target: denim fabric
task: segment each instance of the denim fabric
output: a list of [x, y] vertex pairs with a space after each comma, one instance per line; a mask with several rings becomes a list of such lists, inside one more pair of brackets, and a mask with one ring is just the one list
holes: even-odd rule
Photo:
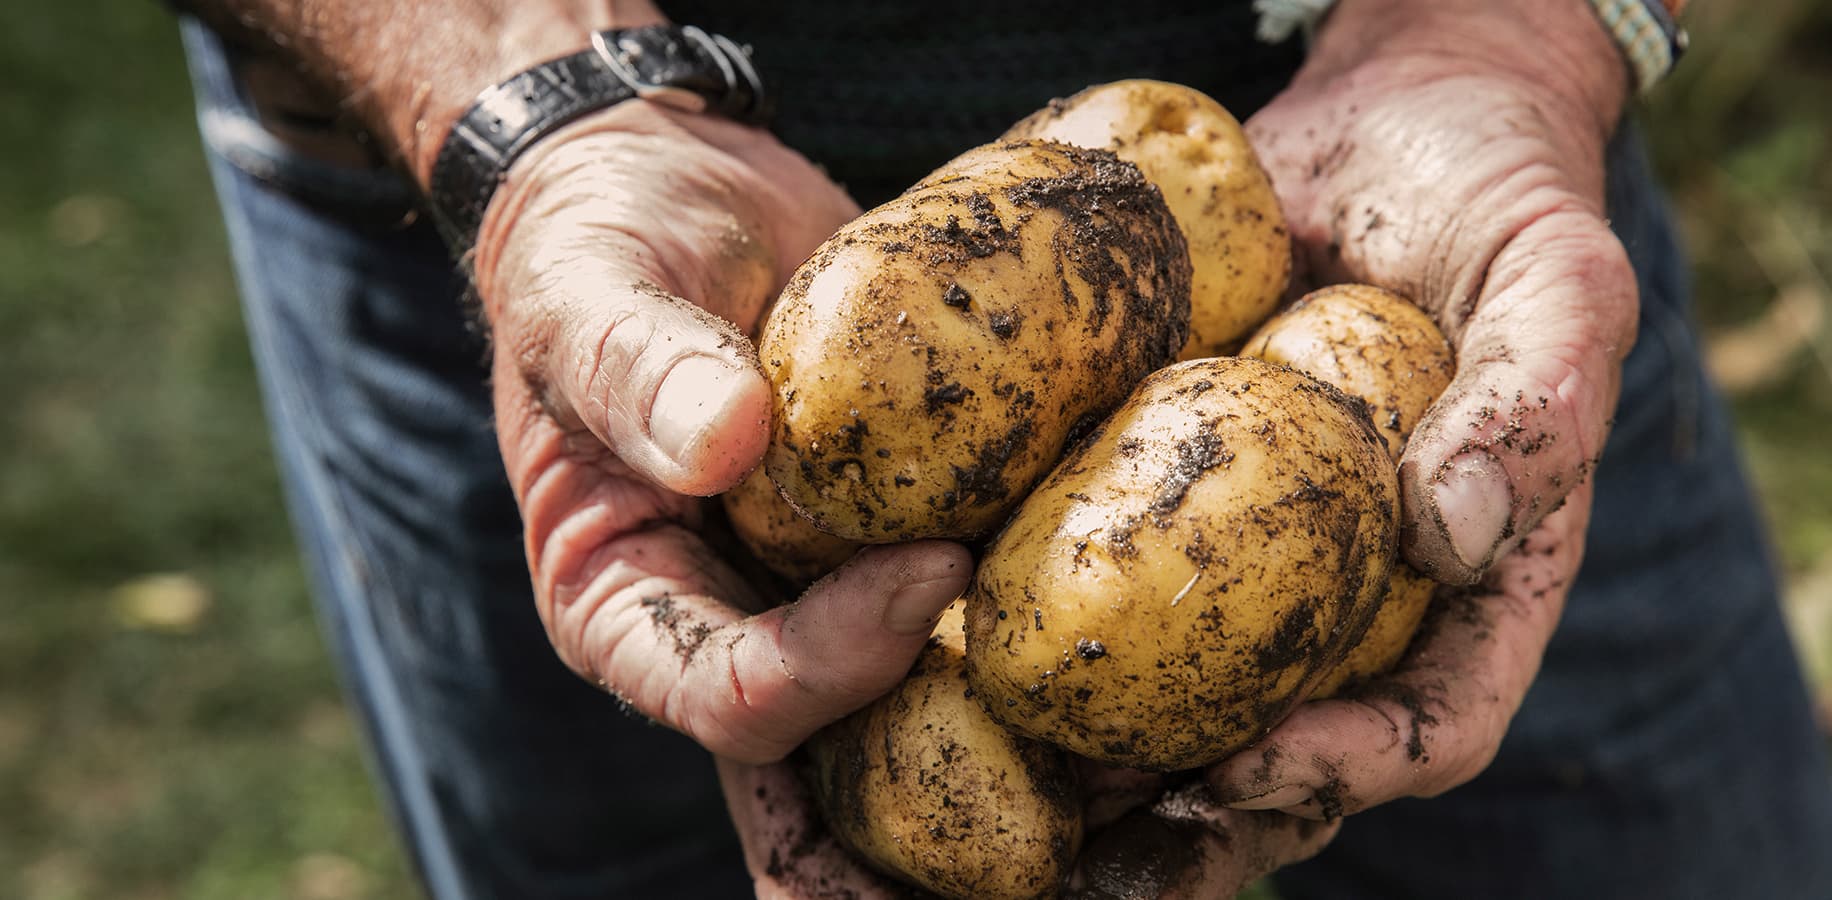
[[[685, 738], [633, 716], [565, 669], [551, 650], [535, 613], [516, 512], [495, 443], [481, 345], [467, 330], [457, 300], [465, 286], [430, 227], [354, 227], [332, 212], [321, 192], [302, 202], [294, 189], [319, 169], [275, 154], [257, 177], [228, 163], [249, 149], [210, 144], [210, 156], [288, 499], [331, 647], [372, 745], [372, 758], [405, 841], [432, 895], [441, 898], [702, 898], [747, 896], [750, 889], [708, 755]], [[185, 35], [207, 140], [247, 132], [207, 126], [244, 113], [213, 35], [187, 23]], [[397, 175], [344, 172], [346, 184], [368, 178], [400, 188]]]
[[[682, 738], [629, 716], [556, 662], [533, 611], [515, 509], [497, 456], [479, 344], [465, 329], [457, 300], [465, 287], [427, 226], [376, 226], [405, 187], [392, 172], [334, 170], [289, 156], [254, 127], [212, 35], [190, 23], [185, 27], [200, 111], [292, 511], [332, 648], [365, 725], [391, 808], [431, 892], [439, 898], [736, 897], [750, 893], [707, 756]], [[1832, 781], [1776, 604], [1776, 586], [1722, 405], [1704, 381], [1688, 315], [1684, 261], [1636, 140], [1626, 133], [1611, 149], [1610, 216], [1635, 261], [1643, 295], [1640, 338], [1626, 368], [1619, 420], [1601, 465], [1586, 565], [1538, 679], [1493, 766], [1472, 784], [1430, 801], [1402, 801], [1353, 817], [1330, 850], [1278, 879], [1287, 898], [1832, 898]]]

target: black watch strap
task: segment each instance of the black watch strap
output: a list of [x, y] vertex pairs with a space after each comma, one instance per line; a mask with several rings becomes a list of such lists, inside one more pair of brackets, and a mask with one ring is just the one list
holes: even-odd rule
[[428, 200], [433, 219], [446, 243], [460, 258], [471, 250], [489, 202], [514, 161], [538, 140], [584, 115], [638, 97], [693, 112], [711, 111], [747, 124], [765, 125], [773, 111], [770, 97], [751, 62], [749, 48], [691, 26], [652, 26], [593, 33], [590, 49], [539, 65], [483, 92], [447, 135], [431, 172]]

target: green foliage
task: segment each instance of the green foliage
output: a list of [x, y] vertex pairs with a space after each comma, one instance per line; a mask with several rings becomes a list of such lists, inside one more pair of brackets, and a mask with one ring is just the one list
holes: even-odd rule
[[1832, 434], [1832, 147], [1832, 107], [1824, 102], [1832, 83], [1832, 3], [1825, 0], [1698, 0], [1688, 14], [1695, 43], [1673, 78], [1657, 90], [1643, 118], [1674, 196], [1696, 267], [1700, 318], [1711, 335], [1746, 329], [1787, 293], [1822, 312], [1810, 328], [1780, 326], [1774, 336], [1798, 339], [1755, 342], [1777, 356], [1765, 362], [1773, 375], [1734, 394], [1744, 447], [1767, 508], [1784, 565], [1795, 577], [1832, 569], [1832, 456], [1823, 451]]
[[[10, 10], [0, 39], [0, 154], [0, 380], [10, 391], [0, 414], [0, 725], [0, 897], [402, 897], [414, 891], [363, 767], [357, 738], [328, 665], [286, 524], [215, 208], [189, 108], [189, 91], [171, 17], [157, 3], [109, 2], [106, 16], [80, 5], [34, 4]], [[120, 586], [160, 571], [182, 574], [132, 592]], [[96, 65], [97, 47], [126, 48]]]

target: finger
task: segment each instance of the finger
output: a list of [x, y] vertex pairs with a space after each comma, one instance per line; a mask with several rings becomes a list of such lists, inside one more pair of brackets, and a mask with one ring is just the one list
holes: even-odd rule
[[1278, 813], [1231, 810], [1220, 805], [1206, 786], [1197, 782], [1169, 793], [1149, 810], [1136, 811], [1095, 836], [1083, 857], [1072, 896], [1085, 900], [1118, 898], [1207, 898], [1232, 896], [1246, 885], [1284, 865], [1316, 855], [1339, 831], [1338, 823], [1319, 823]]
[[[621, 549], [629, 555], [559, 616], [554, 632], [575, 637], [588, 676], [596, 675], [642, 711], [685, 733], [713, 752], [750, 763], [778, 760], [816, 730], [861, 707], [899, 682], [926, 642], [937, 616], [965, 589], [970, 563], [963, 548], [938, 542], [868, 549], [814, 586], [796, 603], [743, 619], [692, 571], [708, 563], [692, 534], [673, 527], [631, 536]], [[674, 560], [692, 560], [686, 568], [667, 564]]]
[[813, 586], [794, 604], [748, 618], [741, 610], [757, 607], [753, 590], [705, 545], [696, 530], [700, 502], [674, 494], [639, 478], [591, 437], [565, 433], [527, 394], [526, 384], [496, 383], [500, 446], [521, 509], [537, 609], [559, 656], [576, 671], [621, 696], [640, 712], [687, 734], [715, 753], [755, 764], [779, 759], [812, 732], [888, 690], [906, 673], [942, 610], [965, 590], [972, 559], [961, 546], [937, 541], [868, 549]]
[[1373, 683], [1358, 696], [1304, 703], [1257, 745], [1211, 768], [1206, 777], [1224, 804], [1235, 809], [1276, 810], [1327, 821], [1403, 796], [1434, 796], [1471, 779], [1490, 763], [1537, 670], [1580, 560], [1591, 492], [1587, 486], [1576, 489], [1562, 508], [1548, 516], [1523, 545], [1498, 564], [1481, 589], [1440, 598], [1409, 655], [1394, 674]]
[[1635, 338], [1637, 298], [1634, 276], [1622, 246], [1601, 219], [1578, 204], [1553, 209], [1526, 225], [1503, 246], [1489, 265], [1479, 301], [1460, 327], [1457, 377], [1418, 425], [1402, 461], [1403, 548], [1409, 562], [1441, 582], [1469, 586], [1502, 557], [1592, 471], [1601, 454], [1618, 395], [1620, 366]]
[[910, 896], [915, 894], [860, 864], [832, 835], [816, 813], [813, 798], [790, 764], [752, 766], [721, 759], [717, 766], [727, 802], [758, 897], [770, 900], [814, 900], [846, 898], [853, 900]]

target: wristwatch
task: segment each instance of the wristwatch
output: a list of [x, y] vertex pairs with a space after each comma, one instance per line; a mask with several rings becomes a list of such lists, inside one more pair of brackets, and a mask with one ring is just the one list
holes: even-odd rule
[[449, 132], [433, 165], [427, 197], [433, 220], [452, 253], [461, 259], [472, 249], [489, 202], [515, 160], [546, 135], [587, 114], [637, 97], [690, 112], [712, 112], [745, 124], [765, 125], [773, 112], [771, 97], [752, 63], [749, 48], [694, 27], [668, 25], [594, 32], [588, 49], [535, 66], [483, 92]]
[[1597, 14], [1621, 50], [1631, 72], [1638, 92], [1645, 95], [1672, 70], [1688, 45], [1688, 36], [1678, 22], [1687, 0], [1590, 0]]

